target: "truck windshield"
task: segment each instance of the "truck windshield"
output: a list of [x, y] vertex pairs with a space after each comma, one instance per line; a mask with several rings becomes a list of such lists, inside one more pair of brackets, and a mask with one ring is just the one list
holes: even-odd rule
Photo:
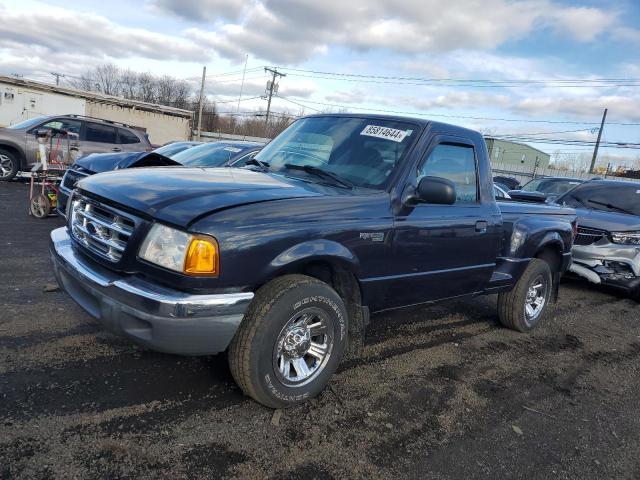
[[[361, 118], [328, 116], [306, 118], [296, 121], [254, 157], [272, 170], [294, 176], [302, 176], [319, 182], [340, 185], [339, 181], [331, 182], [331, 177], [342, 180], [344, 184], [367, 188], [383, 189], [388, 178], [397, 165], [401, 163], [418, 135], [420, 128], [412, 123], [378, 118]], [[322, 171], [329, 175], [318, 175]]]
[[640, 216], [640, 182], [637, 186], [633, 185], [595, 184], [585, 183], [569, 192], [558, 200], [559, 203], [576, 208], [585, 208], [596, 210], [621, 213]]

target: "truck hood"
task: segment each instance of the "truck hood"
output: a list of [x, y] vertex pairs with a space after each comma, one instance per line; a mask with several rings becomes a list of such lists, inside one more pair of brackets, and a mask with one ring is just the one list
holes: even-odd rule
[[503, 214], [520, 215], [576, 215], [576, 212], [573, 208], [565, 207], [555, 204], [547, 204], [507, 201], [498, 201], [498, 206]]
[[137, 211], [155, 219], [184, 228], [188, 227], [193, 221], [207, 214], [235, 206], [274, 200], [316, 196], [323, 195], [322, 190], [316, 185], [281, 176], [243, 169], [227, 168], [153, 167], [109, 172], [87, 177], [78, 183], [78, 188], [84, 193], [99, 197], [107, 203], [113, 202]]
[[75, 164], [93, 173], [99, 173], [127, 168], [134, 167], [138, 164], [144, 164], [144, 166], [164, 166], [178, 164], [167, 157], [154, 152], [119, 152], [115, 153], [104, 153], [100, 154], [96, 153], [85, 156], [77, 160]]
[[623, 231], [640, 231], [640, 217], [621, 213], [600, 211], [588, 209], [576, 208], [578, 216], [578, 225], [591, 228], [606, 230], [610, 232]]

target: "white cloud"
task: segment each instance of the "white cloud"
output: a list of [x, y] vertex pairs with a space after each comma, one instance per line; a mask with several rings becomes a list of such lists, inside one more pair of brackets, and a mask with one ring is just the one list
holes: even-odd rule
[[640, 97], [613, 95], [603, 95], [591, 97], [573, 97], [569, 96], [563, 97], [538, 96], [519, 100], [511, 107], [518, 112], [532, 115], [550, 117], [558, 114], [597, 121], [602, 115], [604, 108], [608, 108], [611, 112], [615, 114], [615, 118], [630, 121], [640, 121]]
[[509, 41], [524, 38], [533, 32], [541, 29], [582, 42], [589, 42], [615, 24], [618, 13], [597, 8], [568, 7], [550, 0], [524, 0], [518, 1], [494, 0], [383, 0], [373, 3], [368, 0], [324, 0], [265, 0], [246, 3], [244, 13], [238, 22], [225, 24], [213, 32], [192, 28], [191, 35], [209, 40], [208, 44], [222, 55], [231, 58], [240, 58], [244, 52], [250, 52], [253, 56], [276, 62], [291, 63], [301, 62], [334, 45], [356, 50], [382, 49], [413, 56], [425, 52], [449, 52], [459, 49], [492, 50]]
[[86, 56], [94, 59], [139, 57], [153, 59], [196, 61], [204, 61], [207, 57], [206, 52], [193, 41], [177, 36], [154, 32], [141, 28], [124, 27], [98, 15], [49, 6], [39, 9], [18, 10], [0, 6], [0, 48], [22, 53], [27, 59], [32, 56], [31, 51], [41, 54]]
[[154, 10], [183, 18], [190, 21], [201, 22], [215, 21], [224, 18], [231, 19], [235, 19], [239, 17], [243, 10], [245, 2], [242, 0], [149, 0], [148, 5]]

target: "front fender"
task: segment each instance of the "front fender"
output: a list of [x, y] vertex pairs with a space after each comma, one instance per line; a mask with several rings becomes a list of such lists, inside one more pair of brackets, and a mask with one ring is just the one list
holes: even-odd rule
[[569, 251], [569, 249], [565, 247], [565, 243], [561, 235], [558, 232], [554, 231], [552, 232], [548, 232], [537, 242], [532, 245], [532, 249], [534, 250], [534, 253], [549, 247], [558, 248], [560, 253], [565, 253]]
[[317, 239], [300, 243], [293, 246], [281, 253], [270, 262], [268, 267], [270, 276], [274, 276], [302, 264], [318, 261], [325, 261], [331, 263], [337, 263], [351, 271], [357, 276], [360, 269], [359, 261], [353, 252], [340, 243], [334, 241], [323, 239]]
[[512, 232], [522, 232], [524, 239], [514, 252], [513, 246], [510, 251], [510, 255], [522, 258], [529, 258], [533, 257], [541, 250], [548, 247], [553, 247], [558, 249], [561, 254], [570, 252], [573, 234], [571, 223], [565, 218], [560, 217], [556, 218], [552, 217], [527, 217], [515, 223]]

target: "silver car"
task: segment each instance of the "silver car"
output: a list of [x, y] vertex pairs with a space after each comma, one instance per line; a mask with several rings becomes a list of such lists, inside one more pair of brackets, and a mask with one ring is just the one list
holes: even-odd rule
[[60, 115], [35, 117], [5, 128], [0, 128], [0, 180], [6, 181], [12, 179], [21, 171], [29, 171], [38, 161], [38, 143], [34, 132], [44, 129], [54, 129], [69, 132], [76, 135], [69, 136], [69, 142], [60, 136], [53, 135], [53, 144], [63, 158], [69, 159], [71, 163], [81, 156], [90, 153], [125, 152], [150, 150], [152, 148], [146, 133], [141, 130], [122, 123], [76, 115]]

